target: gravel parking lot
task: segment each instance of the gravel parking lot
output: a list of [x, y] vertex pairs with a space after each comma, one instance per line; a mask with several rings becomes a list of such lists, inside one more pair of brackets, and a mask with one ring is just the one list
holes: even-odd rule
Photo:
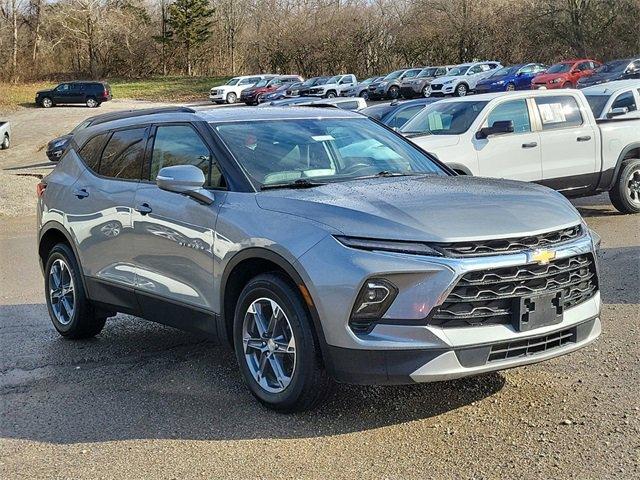
[[125, 315], [110, 320], [101, 335], [92, 340], [73, 342], [59, 338], [49, 321], [44, 301], [43, 284], [35, 252], [34, 175], [46, 174], [50, 166], [42, 148], [50, 138], [70, 130], [85, 117], [110, 110], [151, 106], [145, 102], [113, 101], [96, 110], [77, 107], [20, 110], [9, 116], [15, 134], [12, 149], [0, 152], [0, 274], [0, 478], [134, 479], [139, 478], [460, 478], [464, 479], [545, 478], [599, 479], [640, 478], [640, 216], [619, 216], [603, 195], [574, 202], [592, 228], [602, 236], [601, 271], [603, 337], [579, 352], [536, 365], [459, 381], [402, 387], [341, 387], [327, 405], [306, 414], [282, 415], [261, 408], [244, 389], [232, 352], [191, 335]]

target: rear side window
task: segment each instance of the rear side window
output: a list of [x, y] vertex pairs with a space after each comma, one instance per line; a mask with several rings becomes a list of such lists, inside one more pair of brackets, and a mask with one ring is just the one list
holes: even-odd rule
[[101, 155], [108, 135], [107, 133], [95, 136], [85, 143], [84, 146], [80, 149], [79, 154], [84, 162], [94, 173], [98, 173]]
[[114, 132], [108, 142], [103, 152], [99, 168], [98, 173], [103, 176], [120, 179], [139, 180], [143, 163], [145, 147], [145, 138], [146, 128], [136, 128], [134, 129], [122, 130]]
[[531, 131], [531, 127], [528, 109], [526, 100], [522, 99], [523, 100], [517, 100], [505, 102], [495, 107], [489, 115], [488, 118], [487, 123], [489, 127], [493, 126], [496, 121], [513, 121], [514, 127], [514, 133], [526, 133]]
[[568, 96], [552, 96], [548, 97], [537, 97], [535, 100], [542, 122], [543, 131], [570, 127], [574, 127], [582, 125], [583, 119], [578, 105], [574, 97]]

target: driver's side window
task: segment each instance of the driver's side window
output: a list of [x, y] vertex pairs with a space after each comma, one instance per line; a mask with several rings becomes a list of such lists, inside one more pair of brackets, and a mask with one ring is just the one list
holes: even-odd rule
[[60, 84], [56, 89], [57, 92], [65, 92], [69, 91], [69, 84]]
[[494, 108], [489, 115], [487, 121], [487, 126], [492, 127], [496, 121], [512, 121], [514, 125], [514, 133], [526, 133], [531, 132], [531, 127], [529, 113], [527, 103], [525, 99], [519, 99], [502, 103]]
[[471, 68], [470, 68], [467, 74], [467, 75], [471, 75], [479, 73], [483, 71], [481, 66], [477, 65]]

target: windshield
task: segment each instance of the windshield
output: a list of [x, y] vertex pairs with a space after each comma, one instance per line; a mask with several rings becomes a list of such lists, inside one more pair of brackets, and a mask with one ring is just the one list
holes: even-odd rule
[[326, 183], [397, 174], [446, 174], [434, 161], [407, 141], [367, 118], [309, 118], [285, 120], [250, 121], [216, 124], [214, 128], [250, 177], [262, 187], [285, 185], [308, 181]]
[[507, 76], [513, 75], [523, 66], [521, 65], [517, 65], [515, 66], [505, 67], [498, 69], [491, 74], [490, 77], [494, 77]]
[[336, 84], [340, 81], [341, 77], [342, 76], [336, 76], [332, 77], [325, 83], [330, 84]]
[[72, 134], [77, 132], [81, 130], [90, 126], [91, 126], [92, 122], [92, 120], [87, 120], [83, 122], [82, 122], [75, 127], [71, 132]]
[[241, 79], [237, 78], [233, 78], [229, 80], [225, 85], [229, 85], [231, 86], [236, 85], [239, 81]]
[[395, 71], [389, 74], [382, 79], [385, 81], [387, 81], [395, 79], [401, 76], [404, 71], [405, 70], [397, 70], [399, 71]]
[[470, 126], [488, 102], [485, 101], [466, 101], [462, 102], [440, 102], [429, 105], [403, 126], [400, 130], [402, 134], [437, 135], [456, 135], [464, 133]]
[[561, 64], [556, 64], [552, 66], [548, 69], [546, 73], [551, 73], [549, 74], [558, 73], [565, 73], [570, 71], [573, 64], [571, 63], [559, 63]]
[[371, 77], [362, 81], [361, 84], [369, 84], [377, 80], [380, 77]]
[[592, 95], [586, 94], [586, 98], [593, 113], [596, 118], [600, 117], [607, 102], [610, 96], [606, 95]]
[[404, 73], [403, 78], [411, 78], [416, 76], [421, 70], [416, 69], [414, 70], [409, 70]]
[[272, 79], [262, 79], [264, 80], [260, 80], [255, 86], [256, 87], [263, 87], [267, 85], [270, 81]]
[[395, 109], [397, 107], [387, 104], [383, 104], [379, 105], [374, 105], [363, 109], [359, 112], [369, 117], [377, 120], [381, 120], [387, 114]]
[[421, 71], [417, 76], [417, 78], [433, 77], [436, 74], [437, 68], [433, 67], [434, 68], [426, 68]]
[[627, 60], [619, 60], [617, 61], [613, 61], [603, 65], [598, 68], [594, 71], [598, 73], [613, 72], [620, 71], [624, 71], [631, 61]]
[[470, 67], [471, 66], [459, 66], [461, 67], [456, 67], [450, 70], [447, 74], [447, 76], [460, 76], [466, 74], [466, 73]]

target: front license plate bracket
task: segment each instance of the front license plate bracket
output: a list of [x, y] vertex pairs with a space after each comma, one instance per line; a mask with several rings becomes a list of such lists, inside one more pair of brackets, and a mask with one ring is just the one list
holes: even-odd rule
[[519, 332], [528, 331], [547, 326], [562, 323], [564, 310], [563, 292], [559, 291], [554, 293], [528, 297], [521, 297], [514, 300], [514, 310], [515, 312], [514, 325]]

